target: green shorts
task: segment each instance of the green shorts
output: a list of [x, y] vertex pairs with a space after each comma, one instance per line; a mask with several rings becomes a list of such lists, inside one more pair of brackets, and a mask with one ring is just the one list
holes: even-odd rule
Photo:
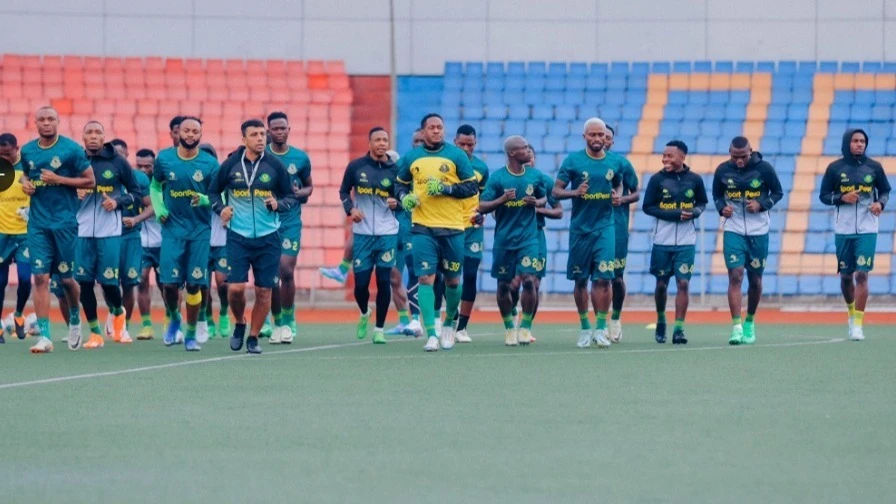
[[141, 264], [141, 269], [145, 270], [148, 269], [158, 270], [160, 263], [160, 247], [152, 247], [142, 249]]
[[536, 266], [536, 276], [539, 278], [544, 278], [546, 274], [547, 249], [545, 232], [543, 228], [538, 228], [538, 253], [537, 257], [539, 262]]
[[537, 240], [521, 245], [523, 246], [505, 247], [496, 244], [493, 254], [493, 261], [491, 271], [491, 276], [499, 281], [503, 280], [508, 281], [519, 275], [536, 275], [539, 269], [543, 271], [543, 264], [539, 258], [539, 248]]
[[735, 233], [726, 231], [723, 235], [723, 252], [728, 270], [745, 267], [751, 272], [762, 274], [766, 265], [769, 246], [769, 235], [749, 236], [745, 236]]
[[843, 274], [850, 275], [857, 271], [868, 272], [872, 272], [877, 240], [877, 234], [873, 233], [868, 234], [848, 235], [835, 234], [835, 243], [838, 266], [838, 273]]
[[481, 260], [483, 256], [484, 240], [484, 228], [480, 226], [481, 227], [472, 227], [466, 228], [464, 236], [464, 258], [470, 258]]
[[209, 272], [219, 272], [225, 274], [229, 273], [230, 269], [227, 258], [227, 246], [221, 246], [219, 247], [210, 247], [208, 267]]
[[50, 276], [49, 289], [50, 293], [57, 297], [57, 299], [61, 299], [65, 296], [65, 292], [62, 286], [62, 279], [55, 273]]
[[614, 274], [616, 278], [621, 278], [624, 274], [628, 252], [629, 234], [627, 227], [617, 226], [615, 234]]
[[397, 237], [397, 245], [395, 257], [395, 263], [394, 267], [403, 273], [406, 266], [407, 257], [409, 256], [411, 247], [409, 230], [405, 230], [400, 227]]
[[12, 261], [21, 264], [29, 262], [29, 254], [27, 242], [27, 234], [13, 235], [4, 235], [0, 234], [0, 265]]
[[28, 247], [32, 269], [32, 275], [40, 275], [56, 273], [62, 278], [69, 278], [73, 275], [75, 252], [77, 236], [77, 225], [66, 228], [57, 229], [29, 228], [28, 237]]
[[119, 280], [121, 260], [122, 240], [120, 236], [98, 238], [77, 237], [75, 252], [75, 263], [76, 267], [75, 280], [79, 282], [97, 282], [104, 285], [119, 285]]
[[571, 233], [569, 240], [569, 253], [567, 269], [567, 279], [572, 280], [600, 280], [610, 280], [614, 279], [615, 231], [614, 226], [608, 226], [592, 234], [581, 234]]
[[650, 266], [650, 274], [658, 278], [668, 279], [673, 275], [679, 280], [690, 280], [695, 268], [695, 246], [672, 246], [654, 245], [651, 253]]
[[163, 284], [173, 284], [179, 286], [186, 284], [203, 286], [208, 286], [208, 260], [210, 248], [210, 232], [206, 231], [195, 237], [187, 239], [174, 236], [163, 227], [162, 234], [162, 245], [160, 255], [160, 279]]
[[122, 236], [121, 241], [120, 274], [120, 280], [122, 285], [126, 287], [130, 287], [138, 285], [140, 281], [140, 276], [142, 256], [142, 247], [139, 233], [134, 232]]
[[436, 236], [423, 232], [412, 232], [411, 237], [415, 275], [419, 277], [435, 274], [439, 270], [448, 278], [458, 278], [462, 272], [464, 233], [460, 231], [455, 234], [440, 236]]
[[375, 236], [368, 235], [354, 234], [353, 247], [352, 251], [353, 255], [353, 270], [357, 272], [371, 271], [374, 268], [393, 268], [396, 264], [396, 252], [398, 240], [397, 235]]
[[297, 257], [299, 254], [301, 246], [301, 239], [302, 223], [300, 219], [299, 222], [285, 225], [281, 224], [279, 232], [281, 240], [281, 255], [293, 257]]

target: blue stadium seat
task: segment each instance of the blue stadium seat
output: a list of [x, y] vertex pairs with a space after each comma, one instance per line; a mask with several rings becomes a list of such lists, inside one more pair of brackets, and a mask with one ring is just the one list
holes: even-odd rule
[[896, 104], [896, 94], [891, 91], [883, 90], [878, 90], [875, 94], [875, 104], [880, 105], [891, 105]]
[[746, 118], [746, 107], [742, 105], [730, 104], [725, 107], [725, 116], [727, 120], [732, 121], [743, 122]]
[[546, 73], [546, 63], [541, 61], [533, 61], [528, 63], [526, 71], [528, 76], [544, 76]]
[[807, 105], [811, 103], [813, 99], [812, 91], [809, 89], [795, 89], [792, 93], [791, 102], [794, 104]]
[[515, 119], [522, 120], [530, 118], [530, 109], [529, 105], [515, 104], [511, 104], [508, 108], [508, 112], [507, 117], [510, 119]]
[[724, 105], [730, 102], [730, 93], [727, 91], [710, 91], [708, 94], [709, 101], [708, 102], [709, 104], [720, 105]]
[[485, 115], [485, 119], [498, 120], [505, 119], [507, 116], [507, 107], [502, 105], [500, 106], [493, 105], [486, 107]]
[[515, 75], [511, 74], [506, 77], [504, 81], [504, 87], [505, 91], [521, 91], [525, 89], [525, 85], [526, 81], [524, 76], [519, 74]]
[[684, 113], [684, 120], [697, 121], [704, 119], [706, 111], [705, 107], [702, 105], [690, 105], [685, 108]]
[[628, 87], [628, 79], [626, 75], [611, 75], [607, 78], [607, 91], [625, 91]]
[[768, 114], [767, 119], [771, 121], [783, 121], [787, 119], [787, 105], [782, 105], [773, 104], [768, 107]]
[[507, 64], [507, 67], [506, 76], [515, 75], [523, 76], [525, 73], [525, 63], [518, 61], [512, 61]]
[[587, 63], [581, 62], [571, 62], [569, 68], [569, 75], [584, 76], [588, 74], [588, 67]]
[[466, 105], [462, 108], [461, 115], [462, 119], [466, 121], [471, 120], [480, 120], [484, 118], [484, 111], [482, 106], [476, 106], [472, 105], [468, 106]]
[[796, 295], [798, 292], [798, 277], [795, 275], [778, 275], [778, 293], [785, 296]]
[[695, 61], [693, 65], [693, 72], [698, 73], [712, 73], [712, 62], [703, 60], [701, 61]]
[[602, 91], [607, 89], [607, 79], [606, 75], [600, 75], [591, 73], [587, 78], [586, 83], [586, 90], [593, 91]]
[[484, 134], [478, 138], [478, 147], [481, 151], [488, 152], [495, 152], [503, 150], [503, 141], [500, 135], [498, 136], [488, 136]]
[[806, 130], [806, 122], [798, 120], [789, 120], [785, 123], [784, 130], [784, 135], [790, 137], [796, 137], [801, 138], [805, 136]]
[[481, 128], [478, 132], [478, 136], [502, 136], [504, 123], [502, 120], [483, 120]]
[[716, 143], [717, 138], [704, 135], [700, 135], [697, 140], [697, 143], [693, 151], [698, 154], [716, 154]]
[[460, 62], [447, 61], [445, 64], [445, 68], [444, 72], [446, 76], [454, 76], [463, 74], [463, 64]]
[[506, 103], [503, 90], [489, 90], [487, 89], [483, 95], [483, 101], [486, 106], [499, 106], [504, 107]]
[[484, 72], [484, 67], [483, 63], [479, 62], [467, 62], [465, 65], [464, 74], [468, 76], [473, 75], [481, 76]]
[[630, 235], [629, 242], [629, 250], [632, 252], [649, 252], [651, 248], [650, 238], [646, 232], [636, 233]]
[[629, 72], [629, 63], [624, 61], [615, 61], [610, 64], [609, 70], [609, 74], [614, 75], [621, 75], [626, 76]]
[[871, 104], [875, 103], [876, 95], [876, 91], [866, 90], [857, 90], [855, 93], [854, 103], [859, 104], [871, 105]]
[[764, 135], [772, 137], [780, 137], [784, 135], [784, 127], [785, 123], [781, 120], [770, 120], [766, 122], [765, 126]]
[[600, 112], [600, 116], [605, 122], [609, 124], [613, 124], [619, 121], [622, 117], [621, 106], [606, 105], [608, 106], [602, 106]]
[[887, 155], [893, 156], [896, 155], [896, 138], [888, 138], [886, 142], [886, 151]]
[[484, 88], [488, 91], [502, 91], [504, 88], [504, 81], [503, 77], [487, 77], [484, 84]]
[[779, 89], [784, 89], [789, 90], [793, 88], [793, 76], [784, 74], [776, 74], [773, 78], [772, 85], [773, 91]]
[[515, 132], [525, 131], [524, 130], [526, 122], [521, 119], [508, 119], [504, 124], [504, 132], [512, 134]]
[[671, 64], [667, 62], [653, 62], [651, 68], [651, 72], [653, 73], [666, 74], [670, 73], [671, 69]]
[[673, 62], [672, 73], [691, 73], [692, 69], [691, 62], [689, 61], [678, 61]]
[[499, 77], [503, 78], [505, 70], [505, 66], [503, 62], [487, 62], [485, 70], [486, 76], [489, 78], [494, 78]]
[[506, 90], [502, 94], [503, 99], [503, 103], [511, 106], [518, 105], [525, 103], [525, 92], [521, 90]]
[[860, 63], [856, 62], [842, 62], [840, 66], [840, 73], [858, 73], [860, 70]]
[[755, 64], [752, 62], [746, 62], [740, 61], [736, 63], [735, 70], [738, 73], [753, 73], [755, 69]]
[[709, 136], [714, 138], [719, 135], [719, 132], [721, 128], [721, 121], [715, 120], [711, 120], [707, 119], [700, 123], [700, 134], [704, 136]]
[[684, 119], [685, 107], [681, 105], [666, 105], [663, 116], [664, 120], [679, 120]]
[[894, 233], [880, 233], [878, 237], [876, 250], [878, 254], [892, 254], [894, 249]]
[[[872, 122], [867, 129], [868, 134], [873, 138], [886, 138], [889, 134], [892, 126], [890, 122]], [[874, 142], [877, 143], [885, 143], [883, 142]]]
[[622, 119], [628, 121], [637, 121], [641, 117], [643, 109], [641, 105], [626, 105], [622, 107]]
[[564, 92], [560, 91], [545, 91], [544, 96], [543, 103], [550, 105], [562, 105], [564, 102]]
[[566, 89], [566, 79], [561, 76], [557, 76], [551, 75], [547, 77], [545, 84], [545, 89], [548, 91], [562, 91]]
[[750, 98], [750, 91], [731, 91], [729, 94], [729, 104], [741, 105], [745, 107], [749, 102]]
[[686, 91], [669, 91], [668, 96], [668, 105], [687, 105], [689, 102], [689, 93]]
[[800, 275], [798, 278], [798, 293], [802, 295], [816, 295], [820, 292], [822, 292], [822, 277], [819, 275]]
[[757, 62], [755, 71], [762, 73], [775, 73], [776, 70], [775, 63], [771, 61], [760, 61]]
[[867, 147], [866, 154], [871, 157], [879, 157], [885, 155], [886, 151], [886, 144], [880, 141], [870, 142]]
[[572, 90], [568, 89], [563, 92], [563, 104], [568, 105], [578, 106], [584, 102], [584, 92], [581, 90]]
[[590, 68], [590, 75], [602, 75], [607, 76], [609, 69], [609, 65], [606, 63], [591, 63]]
[[719, 121], [726, 118], [726, 114], [725, 113], [726, 109], [724, 105], [708, 105], [705, 109], [704, 118], [707, 119]]
[[685, 136], [696, 136], [700, 135], [700, 123], [697, 121], [685, 121], [681, 123], [680, 135]]
[[734, 63], [731, 61], [716, 61], [714, 67], [714, 71], [718, 73], [732, 73], [734, 70]]
[[851, 106], [850, 116], [850, 120], [855, 123], [862, 123], [867, 122], [871, 120], [871, 105], [861, 104], [856, 103]]
[[762, 138], [761, 142], [762, 150], [766, 153], [771, 154], [780, 152], [780, 141], [779, 137], [766, 135]]
[[443, 80], [444, 90], [461, 90], [463, 87], [463, 78], [458, 75], [453, 76], [446, 76]]
[[796, 61], [779, 61], [777, 70], [779, 74], [792, 74], [796, 73], [797, 65]]
[[547, 133], [551, 135], [564, 136], [569, 135], [570, 131], [570, 125], [569, 121], [563, 120], [552, 120], [546, 122]]
[[688, 103], [692, 105], [705, 105], [709, 103], [709, 93], [704, 91], [692, 91], [688, 93]]
[[646, 62], [633, 62], [631, 66], [630, 75], [637, 76], [645, 76], [650, 73], [650, 63]]
[[[808, 118], [808, 107], [805, 105], [796, 104], [792, 104], [787, 107], [787, 119], [791, 121], [806, 121]], [[869, 110], [869, 116], [870, 114], [870, 108]]]
[[720, 152], [725, 152], [728, 148], [727, 142], [729, 142], [731, 138], [741, 135], [742, 131], [742, 120], [731, 120], [726, 115], [727, 121], [722, 122], [720, 132], [721, 140], [726, 141], [726, 144]]
[[544, 142], [544, 153], [555, 154], [566, 153], [566, 141], [565, 137], [561, 136], [545, 136], [543, 140]]
[[555, 115], [557, 119], [568, 120], [572, 121], [576, 119], [577, 115], [577, 107], [574, 105], [559, 105], [555, 107]]
[[870, 73], [875, 74], [881, 72], [883, 69], [883, 62], [871, 62], [867, 61], [862, 63], [862, 73]]
[[819, 72], [829, 74], [834, 74], [839, 72], [839, 66], [838, 62], [834, 61], [821, 61], [819, 65]]
[[527, 76], [524, 83], [524, 88], [527, 92], [534, 91], [541, 92], [544, 90], [546, 82], [546, 78], [542, 76]]
[[567, 77], [566, 82], [566, 91], [576, 91], [580, 92], [586, 89], [587, 80], [587, 76], [583, 75], [572, 75]]
[[797, 73], [802, 74], [813, 74], [816, 72], [818, 65], [816, 61], [798, 61]]
[[566, 63], [558, 62], [553, 62], [549, 64], [547, 74], [553, 76], [564, 76], [568, 73], [568, 69]]
[[613, 150], [619, 153], [628, 154], [632, 149], [632, 137], [628, 136], [623, 136], [621, 135], [616, 137], [614, 143]]

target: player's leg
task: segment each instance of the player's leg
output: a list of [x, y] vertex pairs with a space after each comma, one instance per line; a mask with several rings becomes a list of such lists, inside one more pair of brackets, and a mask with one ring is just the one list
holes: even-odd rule
[[[464, 255], [464, 233], [459, 233], [454, 235], [439, 237], [437, 240], [439, 244], [440, 259], [439, 264], [442, 268], [442, 272], [444, 287], [445, 315], [444, 323], [440, 335], [442, 349], [451, 349], [455, 343], [456, 323], [462, 295], [461, 280]], [[434, 309], [438, 312], [439, 306], [437, 297]]]
[[420, 317], [419, 304], [417, 295], [419, 283], [417, 276], [414, 269], [414, 259], [410, 237], [408, 237], [405, 243], [405, 263], [407, 270], [407, 290], [408, 302], [411, 318], [409, 329], [413, 330], [417, 337], [423, 333]]
[[356, 338], [365, 339], [368, 331], [370, 314], [369, 305], [369, 284], [373, 274], [374, 260], [373, 256], [374, 250], [375, 237], [366, 235], [355, 235], [352, 240], [353, 246], [352, 255], [354, 259], [353, 270], [355, 276], [354, 295], [360, 313], [356, 329]]
[[141, 330], [136, 338], [139, 340], [150, 340], [154, 338], [151, 311], [151, 294], [150, 275], [154, 270], [158, 281], [159, 248], [147, 248], [143, 250], [141, 260], [141, 271], [140, 280], [138, 286], [137, 303], [141, 318]]
[[196, 340], [196, 331], [202, 304], [203, 297], [208, 295], [208, 265], [210, 249], [208, 245], [208, 238], [188, 241], [186, 247], [187, 269], [189, 273], [186, 278], [186, 293], [185, 297], [186, 313], [185, 350], [190, 351], [197, 351], [201, 348]]
[[252, 239], [239, 239], [238, 243], [248, 252], [248, 260], [253, 272], [255, 297], [249, 330], [249, 336], [246, 340], [247, 353], [260, 354], [262, 350], [258, 342], [261, 329], [271, 311], [272, 289], [280, 280], [280, 266], [279, 233], [272, 233], [264, 237]]
[[656, 285], [654, 294], [657, 317], [655, 332], [655, 340], [659, 343], [665, 343], [667, 326], [666, 313], [668, 283], [672, 275], [673, 263], [674, 255], [670, 247], [658, 245], [653, 245], [651, 253], [649, 272], [656, 278]]
[[472, 341], [466, 329], [469, 322], [477, 295], [478, 272], [482, 257], [482, 252], [484, 244], [484, 227], [471, 227], [464, 232], [464, 246], [463, 250], [461, 302], [456, 330], [456, 341], [462, 343], [468, 343]]
[[[376, 237], [374, 249], [375, 271], [377, 285], [376, 308], [376, 316], [373, 343], [378, 344], [386, 343], [384, 328], [385, 321], [392, 296], [391, 290], [392, 286], [392, 273], [395, 267], [398, 242], [397, 235]], [[399, 278], [399, 285], [402, 285]]]
[[577, 347], [582, 348], [590, 347], [591, 342], [592, 330], [589, 318], [589, 305], [588, 282], [591, 272], [591, 251], [592, 241], [587, 237], [571, 233], [570, 236], [567, 269], [567, 279], [574, 281], [573, 296], [580, 322], [580, 333]]
[[[200, 344], [204, 342], [203, 337], [210, 339], [217, 336], [217, 327], [214, 320], [213, 305], [214, 307], [213, 298], [209, 287], [207, 294], [203, 296], [197, 327], [197, 338]], [[208, 271], [210, 287], [217, 269], [217, 262], [214, 257], [214, 254], [210, 252]]]
[[505, 346], [518, 346], [518, 333], [513, 321], [511, 292], [512, 288], [511, 283], [512, 279], [507, 277], [506, 274], [500, 274], [497, 269], [492, 267], [492, 276], [498, 280], [497, 284], [496, 299], [500, 314], [504, 323], [505, 333]]
[[756, 339], [755, 324], [755, 317], [763, 290], [762, 277], [767, 260], [769, 240], [768, 234], [763, 236], [748, 237], [749, 258], [746, 267], [748, 286], [747, 311], [743, 326], [744, 330], [744, 336], [742, 340], [743, 344], [754, 344]]
[[848, 335], [852, 335], [854, 324], [855, 310], [855, 291], [854, 274], [856, 266], [855, 241], [848, 236], [835, 234], [835, 241], [836, 255], [838, 263], [838, 272], [840, 276], [840, 286], [842, 295], [847, 307], [848, 317]]
[[612, 281], [612, 310], [609, 325], [609, 337], [612, 343], [616, 343], [620, 342], [622, 337], [622, 329], [621, 316], [627, 291], [624, 275], [627, 260], [628, 246], [628, 228], [617, 228], [615, 232], [615, 244], [614, 277]]
[[136, 297], [136, 288], [140, 280], [140, 273], [142, 249], [139, 234], [133, 233], [122, 237], [121, 260], [119, 274], [121, 280], [122, 296], [122, 303], [125, 314], [125, 325], [122, 337], [125, 340], [130, 340], [130, 335], [129, 328], [131, 319], [135, 311]]
[[74, 262], [77, 237], [77, 230], [73, 229], [52, 230], [54, 246], [54, 262], [61, 285], [69, 307], [69, 333], [67, 342], [70, 350], [75, 350], [80, 347], [82, 338], [82, 330], [80, 312], [81, 308], [79, 300], [80, 294], [80, 287], [73, 277]]
[[13, 318], [16, 334], [19, 339], [25, 339], [26, 333], [24, 310], [32, 291], [31, 268], [27, 246], [23, 239], [18, 248], [16, 254], [16, 262], [18, 281], [16, 293], [16, 305]]
[[611, 283], [615, 275], [615, 228], [611, 227], [602, 230], [595, 236], [592, 247], [591, 278], [592, 282], [591, 289], [591, 300], [595, 314], [595, 329], [592, 334], [592, 342], [596, 343], [598, 347], [603, 348], [610, 346], [607, 321], [611, 304]]
[[[0, 265], [0, 320], [3, 319], [2, 315], [5, 299], [5, 291], [8, 284], [8, 276], [10, 263], [7, 261], [3, 261]], [[5, 343], [4, 330], [1, 326], [0, 329], [0, 344]]]
[[102, 274], [95, 277], [101, 288], [107, 306], [112, 317], [112, 328], [111, 335], [114, 342], [130, 343], [131, 341], [123, 339], [126, 322], [126, 317], [124, 313], [122, 291], [120, 285], [120, 274], [122, 241], [121, 236], [114, 237], [98, 238], [94, 240], [95, 244], [97, 267], [95, 272]]
[[230, 346], [233, 351], [241, 351], [247, 332], [247, 321], [245, 316], [246, 302], [245, 292], [249, 275], [251, 253], [244, 245], [245, 239], [234, 233], [229, 233], [226, 247], [229, 264], [227, 298], [234, 320], [234, 328], [230, 340]]
[[423, 233], [412, 233], [412, 239], [414, 254], [414, 269], [418, 279], [418, 287], [417, 292], [424, 333], [427, 337], [427, 341], [424, 347], [424, 351], [437, 351], [440, 347], [435, 325], [435, 297], [434, 286], [439, 259], [438, 246], [435, 238]]
[[695, 246], [687, 246], [683, 247], [676, 247], [673, 263], [674, 269], [674, 273], [677, 284], [677, 291], [675, 305], [675, 323], [673, 331], [673, 344], [687, 344], [687, 340], [684, 334], [684, 324], [689, 303], [689, 282], [694, 270], [695, 250]]
[[49, 298], [50, 274], [53, 270], [53, 260], [55, 252], [52, 231], [41, 229], [29, 229], [28, 240], [34, 284], [33, 304], [37, 320], [39, 335], [35, 344], [31, 348], [31, 353], [44, 353], [53, 351], [52, 337], [50, 331], [49, 316], [50, 302]]
[[321, 267], [319, 270], [323, 276], [330, 279], [338, 282], [344, 284], [347, 278], [348, 271], [351, 267], [353, 256], [352, 257], [353, 239], [353, 234], [349, 234], [344, 246], [344, 253], [342, 261], [337, 267]]
[[223, 338], [231, 335], [232, 327], [230, 323], [229, 308], [229, 277], [230, 265], [228, 261], [226, 270], [222, 271], [219, 270], [214, 272], [214, 279], [219, 301], [219, 305], [217, 331], [218, 335]]
[[[281, 310], [281, 318], [280, 325], [283, 326], [280, 339], [282, 343], [291, 344], [297, 334], [297, 327], [295, 313], [295, 293], [296, 289], [295, 278], [295, 272], [297, 260], [297, 255], [285, 254], [281, 254], [279, 260], [279, 302]], [[273, 305], [275, 295], [272, 291], [272, 303]]]
[[160, 285], [166, 307], [168, 322], [164, 337], [164, 345], [171, 346], [178, 342], [181, 323], [180, 298], [180, 291], [187, 275], [187, 251], [186, 240], [167, 234], [163, 227], [162, 238], [162, 245], [160, 251]]
[[[732, 330], [728, 341], [729, 345], [738, 345], [742, 343], [743, 336], [742, 313], [742, 287], [745, 271], [744, 266], [731, 268], [729, 264], [728, 275], [729, 282], [727, 295], [730, 312], [732, 320]], [[727, 253], [725, 257], [730, 257]]]
[[854, 341], [864, 340], [863, 328], [864, 324], [864, 314], [869, 294], [868, 275], [872, 272], [877, 239], [877, 234], [863, 234], [855, 238], [855, 262], [856, 266], [855, 277], [854, 298], [855, 308], [853, 320], [853, 327], [850, 333], [850, 339]]
[[533, 341], [531, 329], [538, 300], [535, 288], [535, 276], [541, 264], [539, 257], [539, 247], [537, 241], [525, 244], [516, 251], [514, 276], [520, 278], [522, 287], [520, 299], [522, 311], [522, 316], [517, 333], [519, 345], [528, 345]]

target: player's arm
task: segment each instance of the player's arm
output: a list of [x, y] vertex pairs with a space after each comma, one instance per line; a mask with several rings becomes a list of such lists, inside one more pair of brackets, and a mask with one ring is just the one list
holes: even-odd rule
[[627, 169], [623, 174], [622, 181], [623, 189], [629, 189], [629, 194], [621, 196], [621, 204], [630, 204], [639, 201], [640, 195], [639, 181], [636, 173], [632, 165], [628, 162]]
[[420, 204], [418, 199], [412, 192], [413, 177], [410, 171], [411, 164], [408, 160], [408, 155], [401, 157], [398, 162], [398, 173], [396, 177], [395, 192], [396, 197], [401, 203], [403, 210], [410, 211]]
[[223, 194], [226, 189], [229, 182], [229, 175], [232, 164], [230, 156], [217, 171], [210, 181], [208, 187], [209, 195], [208, 197], [211, 209], [219, 216], [227, 205], [223, 198]]
[[588, 185], [584, 180], [577, 189], [571, 190], [566, 190], [573, 178], [572, 175], [571, 170], [567, 165], [567, 161], [564, 161], [558, 173], [552, 192], [553, 197], [558, 200], [570, 199], [579, 197], [587, 193]]
[[157, 219], [162, 223], [170, 215], [164, 201], [163, 188], [166, 178], [166, 173], [162, 165], [157, 158], [153, 168], [153, 174], [150, 186], [150, 197], [152, 206]]
[[725, 197], [725, 191], [726, 187], [724, 183], [722, 182], [721, 167], [717, 168], [713, 178], [712, 187], [712, 194], [714, 205], [720, 215], [724, 215], [723, 213], [724, 209], [728, 206]]
[[119, 175], [121, 184], [127, 191], [119, 195], [118, 197], [114, 198], [119, 208], [122, 208], [137, 203], [142, 196], [142, 190], [137, 181], [132, 168], [129, 164], [127, 160], [122, 157], [116, 157], [115, 162], [119, 170]]
[[833, 162], [826, 170], [821, 183], [819, 193], [819, 199], [823, 204], [831, 206], [838, 206], [846, 203], [841, 200], [843, 195], [837, 188], [836, 169], [835, 171]]
[[553, 180], [549, 177], [545, 175], [546, 189], [547, 193], [546, 198], [547, 205], [536, 208], [536, 213], [540, 214], [549, 219], [562, 219], [563, 215], [563, 209], [559, 201], [554, 198], [552, 194], [552, 186]]
[[142, 197], [143, 211], [132, 219], [135, 225], [143, 222], [155, 215], [155, 213], [152, 204], [151, 199], [148, 195]]
[[891, 186], [880, 164], [876, 168], [877, 173], [875, 177], [875, 187], [877, 194], [875, 202], [880, 204], [882, 210], [887, 205], [890, 192], [891, 192]]
[[763, 210], [768, 211], [783, 198], [783, 189], [775, 170], [769, 165], [765, 165], [762, 174], [762, 176], [767, 186], [769, 191], [767, 195], [759, 199], [759, 202]]
[[77, 189], [90, 189], [95, 187], [95, 179], [92, 167], [88, 164], [86, 168], [78, 175], [74, 177], [69, 177], [60, 175], [48, 169], [41, 170], [40, 178], [44, 183], [53, 184], [71, 187]]
[[311, 174], [311, 168], [310, 159], [305, 159], [302, 168], [299, 169], [299, 173], [298, 175], [303, 186], [294, 193], [297, 200], [300, 204], [306, 204], [313, 191], [313, 182]]
[[504, 190], [502, 185], [492, 177], [487, 184], [484, 192], [480, 195], [480, 199], [478, 211], [481, 214], [486, 214], [492, 212], [505, 203], [515, 198], [515, 190]]
[[643, 202], [643, 211], [648, 215], [664, 221], [677, 222], [681, 221], [681, 210], [666, 210], [660, 208], [662, 189], [661, 185], [658, 179], [659, 175], [654, 175], [650, 180], [645, 191], [645, 196]]
[[274, 188], [277, 208], [278, 211], [289, 211], [299, 205], [299, 198], [293, 190], [290, 176], [285, 165], [277, 159], [277, 163], [273, 163], [276, 171], [276, 184]]
[[353, 164], [349, 163], [344, 172], [343, 178], [339, 190], [340, 199], [346, 216], [351, 215], [351, 212], [354, 207], [354, 202], [352, 198], [352, 190], [354, 186], [354, 179], [355, 181], [354, 172], [355, 172]]
[[692, 174], [695, 178], [696, 182], [695, 199], [695, 206], [691, 211], [693, 218], [697, 218], [704, 212], [708, 202], [708, 198], [702, 178], [698, 175]]

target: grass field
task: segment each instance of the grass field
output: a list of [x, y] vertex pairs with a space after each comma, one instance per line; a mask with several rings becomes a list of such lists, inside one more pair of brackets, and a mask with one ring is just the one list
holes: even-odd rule
[[355, 343], [351, 325], [300, 326], [299, 344], [288, 347], [265, 346], [261, 357], [232, 354], [224, 340], [212, 340], [198, 355], [163, 346], [158, 341], [73, 353], [59, 343], [52, 355], [30, 356], [27, 342], [11, 341], [0, 349], [0, 401], [5, 420], [0, 461], [0, 494], [4, 503], [204, 502], [886, 502], [896, 493], [894, 360], [896, 345], [892, 326], [868, 326], [864, 343], [847, 342], [843, 326], [759, 326], [759, 343], [754, 347], [727, 348], [727, 325], [688, 325], [689, 346], [657, 345], [643, 326], [628, 325], [623, 343], [606, 350], [575, 348], [577, 330], [571, 326], [536, 326], [537, 345], [507, 350], [498, 326], [473, 326], [474, 344], [425, 355], [421, 340], [392, 340], [388, 346]]

